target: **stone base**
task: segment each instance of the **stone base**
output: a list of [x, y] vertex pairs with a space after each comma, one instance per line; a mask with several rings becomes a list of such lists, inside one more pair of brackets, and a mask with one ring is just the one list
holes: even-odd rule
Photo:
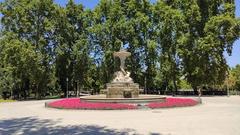
[[139, 85], [136, 83], [130, 83], [122, 82], [119, 82], [115, 83], [108, 83], [107, 86], [107, 98], [135, 98], [139, 97]]
[[139, 95], [139, 97], [135, 98], [106, 98], [106, 95], [101, 94], [103, 95], [98, 95], [84, 96], [80, 97], [82, 103], [83, 102], [94, 102], [101, 103], [99, 102], [104, 103], [121, 103], [136, 104], [140, 104], [144, 105], [148, 103], [155, 102], [164, 102], [166, 101], [166, 97], [164, 97], [157, 95]]

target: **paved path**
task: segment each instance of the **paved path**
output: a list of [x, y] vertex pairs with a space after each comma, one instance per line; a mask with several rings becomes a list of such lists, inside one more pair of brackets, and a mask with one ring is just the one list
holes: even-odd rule
[[68, 110], [50, 109], [44, 107], [44, 101], [28, 101], [9, 103], [0, 103], [0, 135], [16, 135], [20, 134], [33, 135], [44, 135], [48, 134], [55, 135], [71, 134], [75, 135], [79, 134], [94, 135], [94, 134], [101, 135], [109, 135], [140, 134], [163, 135], [240, 135], [240, 96], [233, 96], [231, 97], [202, 97], [203, 104], [192, 107], [167, 109], [145, 110], [125, 110], [121, 111], [117, 110], [96, 111], [86, 110]]

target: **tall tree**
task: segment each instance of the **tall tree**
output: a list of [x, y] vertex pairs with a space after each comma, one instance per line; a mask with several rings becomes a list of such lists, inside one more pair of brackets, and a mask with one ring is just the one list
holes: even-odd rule
[[[39, 80], [39, 90], [43, 91], [48, 89], [48, 84], [52, 78], [50, 78], [52, 69], [52, 40], [53, 26], [51, 17], [55, 16], [54, 15], [55, 7], [52, 0], [47, 0], [43, 1], [37, 0], [30, 1], [32, 0], [5, 0], [1, 5], [1, 11], [3, 15], [1, 22], [3, 26], [3, 33], [11, 32], [16, 34], [18, 40], [25, 42], [25, 40], [34, 47], [34, 51], [36, 54], [40, 53], [41, 57], [41, 65], [38, 65], [43, 67], [43, 72], [38, 74]], [[25, 81], [25, 88], [28, 89], [30, 88], [30, 78], [28, 77], [21, 81]], [[37, 95], [41, 96], [40, 94]]]
[[[4, 80], [8, 80], [3, 82], [10, 86], [7, 86], [12, 89], [19, 90], [13, 93], [13, 94], [19, 97], [19, 96], [25, 98], [30, 94], [31, 90], [30, 87], [34, 87], [33, 91], [32, 92], [36, 93], [38, 97], [42, 94], [41, 87], [41, 76], [43, 72], [43, 68], [41, 66], [41, 60], [42, 56], [40, 53], [36, 53], [34, 47], [30, 43], [25, 40], [26, 41], [21, 41], [17, 39], [16, 35], [12, 34], [8, 34], [0, 40], [3, 46], [2, 45], [1, 55], [0, 53], [2, 64], [1, 69], [6, 76], [1, 76]], [[8, 78], [12, 76], [12, 79]]]
[[[235, 89], [239, 91], [240, 91], [240, 65], [235, 65], [237, 66], [233, 68], [230, 72], [229, 79], [230, 81], [233, 80], [234, 84], [233, 82], [234, 86], [234, 90]], [[232, 78], [233, 78], [235, 79], [231, 79]]]
[[158, 37], [156, 40], [157, 40], [160, 50], [160, 66], [164, 77], [164, 81], [168, 84], [168, 83], [172, 82], [173, 85], [176, 93], [177, 89], [177, 81], [179, 80], [180, 72], [181, 74], [180, 67], [180, 57], [179, 55], [182, 50], [181, 49], [181, 45], [179, 42], [184, 35], [187, 26], [185, 23], [184, 18], [184, 14], [180, 11], [182, 10], [172, 7], [170, 2], [168, 1], [158, 1], [154, 9], [154, 20]]
[[[235, 3], [231, 0], [219, 0], [215, 1], [203, 0], [159, 0], [155, 3], [145, 0], [101, 0], [97, 6], [92, 10], [88, 9], [84, 9], [83, 5], [74, 3], [74, 0], [69, 0], [65, 8], [55, 4], [53, 0], [6, 0], [1, 3], [0, 10], [3, 16], [1, 19], [0, 58], [3, 62], [0, 68], [0, 89], [17, 89], [25, 95], [33, 91], [38, 98], [50, 92], [54, 92], [55, 88], [60, 86], [59, 91], [67, 95], [67, 85], [70, 90], [76, 90], [79, 88], [94, 89], [98, 90], [104, 87], [106, 83], [110, 82], [113, 77], [114, 72], [118, 70], [119, 59], [113, 57], [113, 53], [121, 48], [121, 41], [125, 45], [122, 47], [131, 52], [131, 56], [126, 60], [127, 70], [129, 70], [134, 81], [147, 88], [166, 87], [173, 87], [177, 92], [180, 77], [185, 80], [196, 90], [197, 86], [204, 85], [222, 84], [225, 79], [228, 68], [226, 61], [223, 54], [226, 51], [231, 54], [233, 42], [240, 36], [240, 19], [235, 18]], [[15, 84], [8, 87], [5, 84]]]
[[181, 63], [183, 71], [183, 74], [192, 86], [196, 93], [197, 86], [201, 85], [212, 84], [218, 84], [223, 82], [225, 77], [226, 72], [228, 67], [226, 61], [223, 54], [225, 50], [230, 54], [232, 49], [233, 42], [239, 37], [239, 25], [234, 15], [234, 1], [226, 1], [222, 0], [216, 1], [180, 1], [177, 0], [173, 1], [166, 1], [167, 4], [179, 10], [184, 14], [185, 22], [188, 26], [187, 31], [184, 36], [179, 42], [182, 48], [179, 55], [182, 62]]

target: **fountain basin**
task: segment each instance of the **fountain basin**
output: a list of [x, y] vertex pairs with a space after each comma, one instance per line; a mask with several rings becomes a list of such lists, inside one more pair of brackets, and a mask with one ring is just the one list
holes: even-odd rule
[[121, 82], [118, 82], [114, 83], [108, 83], [107, 86], [107, 93], [106, 97], [109, 98], [121, 98], [119, 99], [126, 98], [138, 98], [139, 96], [139, 85], [136, 83]]
[[107, 98], [106, 95], [93, 95], [91, 96], [86, 96], [80, 97], [81, 101], [86, 102], [96, 102], [100, 103], [98, 102], [105, 103], [126, 103], [139, 104], [143, 104], [153, 102], [165, 102], [166, 98], [167, 97], [163, 97], [158, 95], [139, 95], [138, 97], [134, 98]]

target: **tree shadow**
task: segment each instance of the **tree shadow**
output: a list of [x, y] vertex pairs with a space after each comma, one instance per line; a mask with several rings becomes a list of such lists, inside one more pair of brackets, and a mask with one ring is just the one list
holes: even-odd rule
[[130, 133], [133, 134], [137, 134], [135, 130], [133, 129], [126, 129], [120, 130], [114, 129], [110, 129], [106, 127], [102, 126], [94, 125], [87, 125], [67, 126], [56, 126], [56, 124], [60, 121], [56, 121], [45, 119], [40, 119], [33, 117], [23, 117], [25, 118], [20, 118], [5, 120], [1, 120], [0, 123], [0, 135], [12, 135], [16, 134], [33, 135], [60, 135], [58, 134], [65, 135], [80, 135], [78, 134], [85, 135], [126, 135]]

